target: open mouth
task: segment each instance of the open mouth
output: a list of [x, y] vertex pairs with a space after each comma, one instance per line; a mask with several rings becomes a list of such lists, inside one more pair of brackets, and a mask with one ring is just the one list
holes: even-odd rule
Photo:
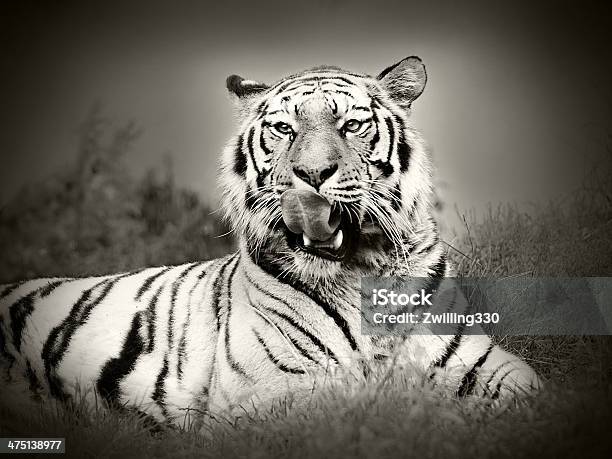
[[289, 246], [292, 250], [300, 250], [311, 255], [333, 261], [340, 261], [353, 251], [358, 239], [359, 231], [358, 225], [351, 222], [350, 217], [331, 204], [323, 197], [317, 193], [306, 191], [289, 190], [282, 197], [283, 218], [286, 228], [287, 239]]
[[299, 250], [318, 257], [333, 261], [341, 261], [352, 252], [357, 243], [359, 232], [355, 225], [349, 223], [344, 225], [344, 218], [342, 223], [329, 239], [323, 241], [313, 240], [306, 233], [296, 234], [287, 230], [287, 238], [289, 246], [292, 250]]

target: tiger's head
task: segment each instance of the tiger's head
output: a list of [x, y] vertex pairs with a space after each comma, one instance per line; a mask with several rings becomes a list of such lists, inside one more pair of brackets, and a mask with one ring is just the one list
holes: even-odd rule
[[331, 279], [349, 268], [365, 271], [408, 256], [410, 234], [418, 232], [429, 206], [431, 190], [430, 163], [421, 138], [408, 124], [408, 116], [412, 102], [422, 93], [426, 82], [426, 69], [418, 57], [409, 57], [382, 71], [377, 77], [350, 72], [334, 67], [319, 67], [290, 76], [270, 86], [233, 75], [227, 79], [227, 87], [235, 101], [240, 126], [237, 134], [228, 144], [223, 154], [220, 180], [223, 191], [222, 204], [232, 226], [255, 262], [273, 263], [277, 272], [302, 279]]

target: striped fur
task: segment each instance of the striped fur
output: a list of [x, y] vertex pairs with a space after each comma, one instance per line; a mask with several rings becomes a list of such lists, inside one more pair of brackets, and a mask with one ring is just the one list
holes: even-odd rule
[[[239, 251], [225, 258], [170, 267], [149, 268], [129, 273], [82, 279], [40, 279], [0, 287], [0, 356], [9, 381], [25, 381], [30, 390], [69, 401], [79, 386], [91, 399], [102, 397], [109, 405], [133, 406], [160, 420], [180, 421], [189, 409], [216, 412], [252, 405], [311, 388], [316, 375], [334, 368], [349, 368], [393, 352], [415, 367], [451, 382], [458, 394], [487, 393], [493, 397], [539, 387], [538, 378], [528, 365], [495, 345], [486, 335], [466, 336], [459, 325], [454, 335], [378, 339], [360, 334], [360, 276], [407, 276], [430, 277], [432, 287], [450, 272], [431, 212], [430, 161], [423, 142], [408, 121], [409, 107], [425, 86], [425, 69], [418, 58], [408, 58], [382, 72], [377, 78], [329, 67], [317, 68], [288, 77], [271, 86], [232, 76], [226, 85], [236, 101], [240, 127], [224, 151], [220, 178], [225, 212], [240, 240]], [[306, 250], [284, 224], [280, 201], [283, 191], [310, 188], [329, 200], [340, 212], [349, 250], [338, 259], [329, 259]], [[456, 300], [452, 311], [464, 312], [470, 305]]]

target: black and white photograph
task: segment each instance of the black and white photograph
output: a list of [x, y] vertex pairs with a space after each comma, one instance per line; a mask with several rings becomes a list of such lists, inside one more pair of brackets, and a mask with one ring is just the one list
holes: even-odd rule
[[124, 1], [5, 0], [0, 11], [0, 454], [57, 455], [74, 458], [512, 458], [611, 457], [612, 451], [612, 189], [612, 10], [602, 2], [402, 1], [398, 0]]

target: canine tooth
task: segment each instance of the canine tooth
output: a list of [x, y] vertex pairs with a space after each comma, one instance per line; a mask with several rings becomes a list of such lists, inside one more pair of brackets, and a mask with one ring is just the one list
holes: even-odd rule
[[313, 244], [312, 240], [305, 234], [302, 234], [304, 245], [308, 247], [313, 245]]
[[340, 229], [334, 238], [333, 243], [333, 248], [336, 250], [338, 250], [342, 244], [343, 240], [343, 233]]

